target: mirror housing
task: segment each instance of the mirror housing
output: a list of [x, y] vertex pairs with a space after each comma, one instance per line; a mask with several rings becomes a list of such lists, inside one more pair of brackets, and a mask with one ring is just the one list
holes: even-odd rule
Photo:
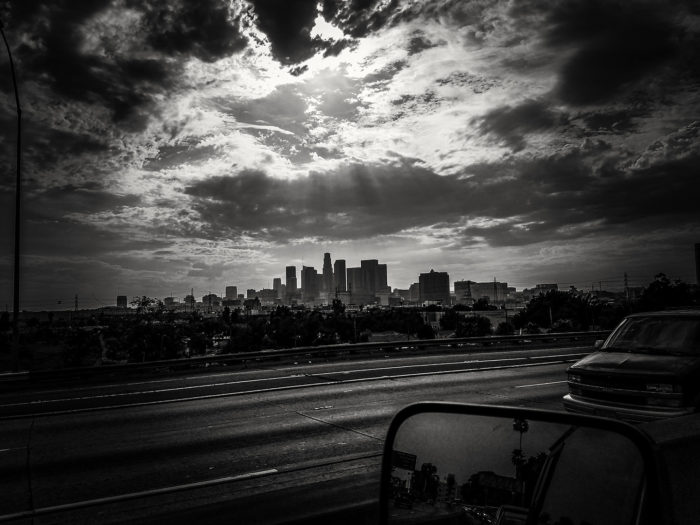
[[593, 346], [595, 350], [601, 349], [605, 341], [604, 339], [600, 339], [595, 341]]
[[380, 523], [397, 525], [402, 523], [524, 525], [555, 525], [561, 523], [630, 524], [663, 522], [659, 512], [657, 478], [652, 441], [637, 428], [619, 421], [565, 413], [505, 407], [426, 402], [409, 405], [397, 414], [389, 427], [383, 456], [380, 499]]

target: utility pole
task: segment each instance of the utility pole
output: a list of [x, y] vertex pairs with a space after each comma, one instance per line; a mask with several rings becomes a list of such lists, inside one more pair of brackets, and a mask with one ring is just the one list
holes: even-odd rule
[[14, 64], [10, 48], [5, 35], [3, 22], [0, 19], [0, 32], [8, 54], [15, 97], [17, 120], [16, 165], [15, 221], [14, 249], [13, 308], [13, 323], [12, 327], [13, 337], [13, 341], [14, 367], [15, 371], [19, 371], [19, 305], [20, 283], [20, 238], [21, 178], [21, 106], [18, 91]]

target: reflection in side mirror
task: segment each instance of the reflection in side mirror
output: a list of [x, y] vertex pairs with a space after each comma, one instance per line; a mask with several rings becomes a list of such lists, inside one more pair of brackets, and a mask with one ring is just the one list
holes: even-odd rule
[[594, 341], [594, 349], [597, 349], [595, 350], [602, 348], [603, 344], [604, 344], [605, 340], [601, 339]]
[[634, 429], [621, 423], [561, 414], [494, 407], [477, 407], [431, 403], [409, 407], [398, 415], [389, 432], [383, 467], [382, 510], [384, 523], [399, 523], [527, 525], [612, 525], [636, 523], [643, 501], [647, 461]]

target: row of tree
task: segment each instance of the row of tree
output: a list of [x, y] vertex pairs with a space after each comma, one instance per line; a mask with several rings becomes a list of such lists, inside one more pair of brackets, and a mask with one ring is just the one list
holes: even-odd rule
[[[259, 350], [265, 348], [281, 348], [367, 341], [374, 332], [397, 332], [401, 337], [426, 339], [435, 337], [434, 326], [424, 320], [426, 311], [438, 320], [441, 330], [454, 332], [455, 337], [472, 337], [492, 334], [507, 335], [517, 332], [538, 333], [543, 330], [558, 331], [583, 331], [591, 329], [611, 329], [629, 312], [655, 310], [671, 307], [700, 305], [699, 289], [679, 281], [672, 281], [660, 273], [636, 301], [603, 301], [599, 297], [572, 289], [568, 291], [551, 291], [533, 298], [522, 311], [493, 328], [490, 320], [464, 304], [446, 308], [433, 306], [423, 310], [398, 308], [390, 309], [366, 308], [361, 312], [347, 312], [340, 301], [334, 301], [331, 311], [278, 307], [267, 315], [250, 316], [243, 312], [226, 308], [218, 317], [203, 317], [197, 313], [177, 314], [169, 311], [158, 301], [143, 296], [135, 305], [137, 314], [117, 317], [98, 316], [78, 321], [52, 320], [42, 323], [34, 318], [27, 320], [21, 336], [25, 365], [32, 368], [31, 358], [38, 348], [51, 348], [62, 357], [54, 360], [54, 366], [72, 366], [92, 364], [100, 360], [137, 362], [200, 355], [212, 350], [228, 353]], [[9, 316], [6, 312], [0, 315], [0, 336], [9, 344]]]

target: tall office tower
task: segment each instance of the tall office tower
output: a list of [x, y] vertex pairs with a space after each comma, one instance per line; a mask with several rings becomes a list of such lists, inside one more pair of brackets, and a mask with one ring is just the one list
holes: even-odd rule
[[347, 269], [347, 290], [353, 294], [364, 293], [363, 276], [361, 267], [352, 267]]
[[325, 294], [326, 293], [321, 291], [324, 289], [324, 278], [322, 274], [321, 274], [316, 273], [316, 289], [318, 293], [320, 299], [321, 294]]
[[296, 266], [286, 266], [286, 288], [288, 293], [292, 293], [296, 292], [297, 288]]
[[122, 295], [118, 295], [117, 298], [117, 308], [127, 308], [127, 296]]
[[431, 301], [440, 302], [445, 305], [449, 305], [450, 299], [449, 274], [445, 272], [436, 272], [432, 270], [428, 273], [421, 273], [419, 277], [419, 288], [420, 302]]
[[374, 295], [377, 289], [378, 260], [362, 260], [361, 263], [363, 286], [364, 290], [370, 295]]
[[333, 276], [333, 270], [332, 266], [330, 253], [324, 253], [323, 271], [322, 286], [322, 291], [327, 293], [331, 293], [334, 289]]
[[346, 272], [346, 264], [345, 260], [339, 259], [334, 262], [334, 277], [335, 287], [336, 291], [341, 292], [345, 292], [347, 287]]
[[277, 298], [281, 298], [283, 297], [282, 292], [282, 283], [281, 278], [274, 278], [273, 281], [273, 289], [276, 293]]
[[376, 284], [377, 288], [376, 291], [385, 292], [390, 291], [387, 282], [387, 264], [378, 264], [376, 268], [377, 273], [376, 274]]
[[319, 282], [319, 276], [315, 268], [303, 266], [301, 273], [302, 300], [305, 302], [313, 302], [318, 298], [319, 292], [318, 286]]
[[237, 299], [238, 294], [237, 290], [237, 286], [226, 286], [225, 291], [225, 298], [228, 300]]

